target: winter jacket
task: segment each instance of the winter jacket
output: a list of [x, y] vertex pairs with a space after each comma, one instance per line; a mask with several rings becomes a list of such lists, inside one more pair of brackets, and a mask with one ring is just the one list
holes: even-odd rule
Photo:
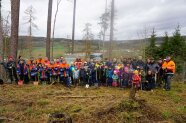
[[28, 74], [28, 69], [26, 65], [27, 64], [22, 63], [24, 64], [18, 64], [17, 67], [17, 74], [20, 75], [22, 74], [23, 76], [23, 74], [26, 75]]
[[165, 71], [166, 73], [170, 73], [174, 74], [175, 72], [176, 66], [174, 62], [175, 61], [167, 61], [169, 62], [164, 62], [162, 66], [162, 67]]
[[113, 82], [117, 82], [119, 78], [117, 74], [113, 74], [113, 77], [112, 75]]
[[79, 70], [75, 69], [73, 73], [73, 78], [75, 79], [79, 79]]
[[108, 78], [112, 78], [113, 72], [113, 70], [112, 69], [108, 69], [106, 72], [106, 77]]

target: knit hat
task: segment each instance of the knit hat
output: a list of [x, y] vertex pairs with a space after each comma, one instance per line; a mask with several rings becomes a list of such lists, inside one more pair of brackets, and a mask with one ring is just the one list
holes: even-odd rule
[[136, 70], [132, 73], [136, 74], [140, 73]]
[[8, 56], [9, 61], [10, 59], [14, 59], [13, 58], [12, 56]]

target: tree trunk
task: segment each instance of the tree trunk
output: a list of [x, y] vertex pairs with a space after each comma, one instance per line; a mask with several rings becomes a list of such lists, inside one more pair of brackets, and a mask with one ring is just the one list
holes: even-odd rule
[[1, 11], [1, 0], [0, 1], [0, 56], [1, 54], [0, 58], [1, 56], [3, 60], [3, 43], [4, 45], [3, 36], [3, 30], [2, 26], [3, 28], [2, 24]]
[[114, 9], [115, 5], [115, 0], [112, 0], [111, 11], [111, 18], [110, 31], [110, 36], [109, 49], [109, 58], [111, 61], [112, 55], [112, 49], [113, 45], [112, 47], [113, 44], [112, 44], [114, 37], [114, 18], [115, 14], [114, 16], [115, 12], [114, 14], [115, 8]]
[[52, 12], [52, 4], [53, 0], [49, 0], [48, 9], [48, 14], [47, 27], [47, 33], [46, 46], [46, 55], [50, 60], [50, 50], [51, 36], [51, 26]]
[[19, 25], [19, 16], [20, 4], [20, 0], [11, 0], [11, 38], [10, 47], [11, 53], [10, 51], [11, 56], [15, 59], [17, 59], [18, 45], [18, 41]]

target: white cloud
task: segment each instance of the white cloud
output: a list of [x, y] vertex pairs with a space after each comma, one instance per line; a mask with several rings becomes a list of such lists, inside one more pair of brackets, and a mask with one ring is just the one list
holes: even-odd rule
[[[186, 35], [186, 18], [185, 14], [186, 8], [186, 0], [153, 0], [155, 1], [149, 0], [115, 0], [117, 13], [116, 14], [115, 27], [117, 30], [115, 33], [115, 39], [133, 39], [138, 38], [137, 32], [142, 31], [144, 27], [148, 27], [150, 31], [155, 26], [156, 31], [159, 36], [163, 35], [165, 31], [168, 31], [170, 35], [174, 30], [177, 24], [180, 24], [182, 28], [181, 29], [182, 34]], [[92, 30], [96, 38], [100, 28], [98, 24], [100, 15], [104, 12], [105, 6], [105, 0], [77, 0], [76, 36], [76, 39], [82, 39], [83, 35], [82, 31], [86, 22], [92, 23]], [[35, 30], [33, 34], [36, 36], [46, 36], [47, 14], [48, 0], [21, 0], [20, 17], [20, 35], [27, 35], [27, 27], [24, 23], [24, 12], [27, 7], [31, 5], [36, 9], [36, 16], [37, 18], [36, 23], [38, 26], [39, 30]], [[72, 29], [72, 21], [73, 3], [66, 0], [62, 0], [59, 10], [56, 25], [55, 37], [60, 37], [65, 38], [69, 35], [71, 35]], [[5, 11], [10, 11], [10, 0], [2, 1], [3, 11], [3, 15], [6, 15], [8, 13]], [[56, 1], [58, 0], [53, 0], [53, 17], [56, 9]], [[108, 0], [109, 3], [112, 0]]]

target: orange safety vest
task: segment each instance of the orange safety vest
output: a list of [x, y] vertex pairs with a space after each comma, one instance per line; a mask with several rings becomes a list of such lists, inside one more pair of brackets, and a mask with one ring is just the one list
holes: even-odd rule
[[176, 67], [175, 63], [173, 62], [175, 61], [171, 61], [167, 62], [165, 61], [162, 66], [163, 69], [168, 69], [166, 70], [173, 72], [171, 73], [175, 73]]
[[44, 61], [43, 64], [48, 67], [50, 65], [50, 61]]
[[43, 64], [44, 62], [44, 60], [42, 59], [38, 59], [37, 62], [37, 64]]

